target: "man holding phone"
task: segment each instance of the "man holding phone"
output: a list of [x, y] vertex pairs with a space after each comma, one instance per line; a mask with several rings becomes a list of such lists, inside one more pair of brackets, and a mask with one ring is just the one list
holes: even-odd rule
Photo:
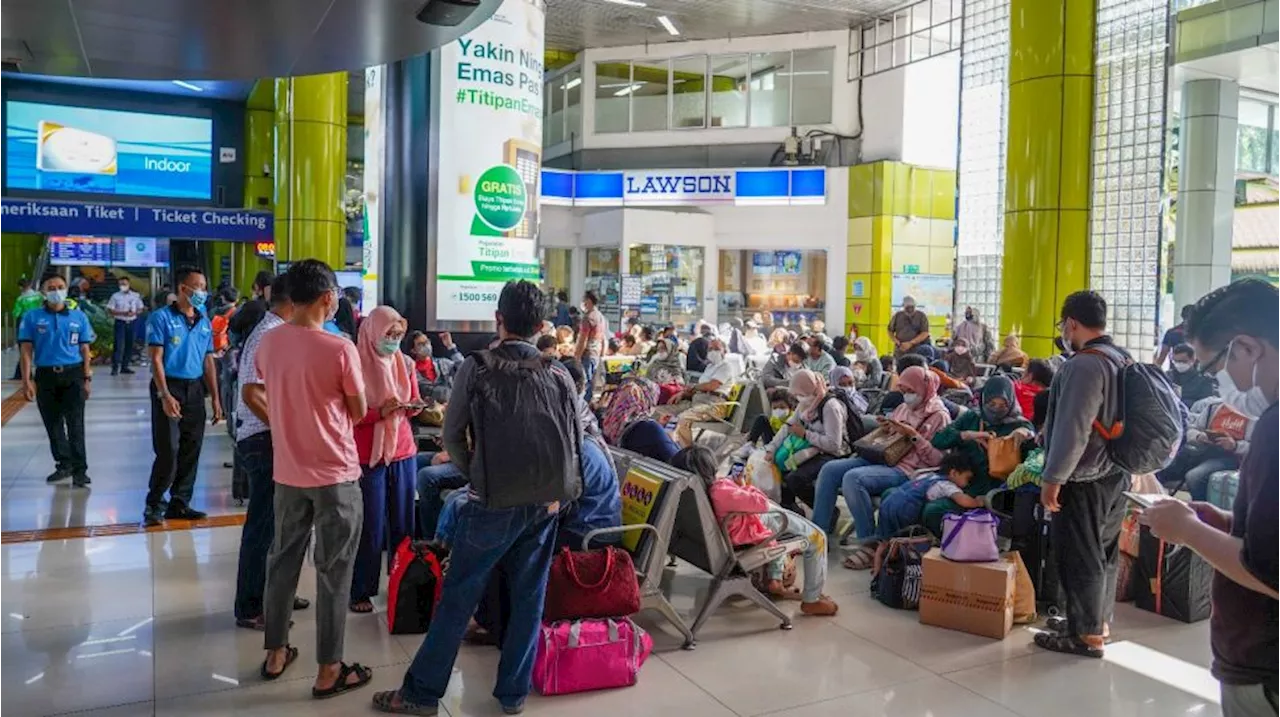
[[1160, 539], [1190, 547], [1216, 568], [1213, 585], [1210, 633], [1213, 658], [1212, 672], [1221, 683], [1221, 706], [1224, 717], [1251, 717], [1277, 714], [1279, 663], [1278, 659], [1277, 544], [1280, 540], [1277, 524], [1280, 495], [1280, 450], [1277, 401], [1280, 390], [1280, 330], [1280, 298], [1275, 287], [1251, 277], [1232, 283], [1205, 296], [1190, 310], [1186, 323], [1187, 337], [1206, 371], [1224, 371], [1241, 391], [1260, 394], [1268, 406], [1255, 423], [1252, 442], [1240, 468], [1238, 496], [1230, 513], [1205, 502], [1163, 501], [1145, 510], [1139, 519]]

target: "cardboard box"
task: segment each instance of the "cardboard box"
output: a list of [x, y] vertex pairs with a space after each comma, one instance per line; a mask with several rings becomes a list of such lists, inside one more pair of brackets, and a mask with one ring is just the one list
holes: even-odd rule
[[919, 610], [921, 623], [999, 639], [1003, 639], [1012, 629], [1016, 566], [1009, 562], [960, 563], [945, 559], [938, 548], [934, 548], [922, 559], [922, 583]]

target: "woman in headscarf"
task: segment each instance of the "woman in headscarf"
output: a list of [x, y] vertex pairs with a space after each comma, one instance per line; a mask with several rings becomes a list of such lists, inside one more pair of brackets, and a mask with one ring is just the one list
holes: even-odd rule
[[799, 369], [791, 380], [790, 392], [797, 402], [796, 410], [765, 449], [782, 474], [782, 504], [786, 509], [798, 512], [797, 497], [812, 505], [814, 484], [820, 471], [829, 462], [848, 455], [851, 449], [848, 441], [845, 422], [847, 413], [844, 404], [838, 400], [824, 400], [828, 391], [827, 383], [821, 375], [807, 369]]
[[645, 374], [648, 379], [658, 385], [669, 384], [684, 384], [686, 380], [686, 374], [683, 361], [678, 347], [678, 341], [674, 338], [664, 338], [657, 341], [652, 352], [652, 356], [647, 365]]
[[[836, 497], [842, 491], [853, 518], [857, 536], [862, 541], [868, 540], [875, 535], [874, 509], [871, 498], [905, 482], [914, 470], [935, 464], [932, 451], [926, 452], [929, 440], [952, 419], [938, 394], [939, 384], [937, 376], [921, 366], [910, 366], [900, 375], [898, 385], [903, 400], [882, 423], [911, 438], [913, 442], [912, 449], [894, 466], [874, 464], [859, 456], [829, 463], [819, 475], [813, 517], [816, 524], [829, 532], [834, 531]], [[863, 567], [858, 564], [846, 567]]]
[[878, 353], [875, 347], [867, 336], [859, 336], [853, 342], [856, 361], [869, 361], [878, 359]]
[[640, 418], [647, 417], [653, 412], [659, 397], [659, 389], [655, 383], [647, 379], [638, 377], [624, 379], [614, 391], [603, 416], [601, 426], [604, 437], [611, 445], [616, 445], [625, 429], [634, 421]]
[[350, 591], [350, 610], [359, 613], [373, 612], [372, 597], [378, 593], [382, 551], [386, 550], [389, 572], [396, 548], [405, 537], [413, 535], [416, 456], [416, 446], [408, 419], [422, 410], [412, 359], [399, 350], [406, 333], [406, 322], [391, 306], [376, 307], [361, 323], [357, 343], [369, 412], [353, 427], [362, 474], [359, 482], [363, 499], [364, 518]]
[[853, 402], [860, 412], [865, 412], [868, 406], [867, 399], [859, 393], [855, 373], [851, 368], [838, 366], [830, 370], [828, 377], [830, 388], [845, 393]]
[[[969, 496], [981, 497], [1004, 482], [1002, 478], [995, 478], [990, 475], [987, 454], [987, 441], [992, 438], [1001, 438], [1016, 434], [1023, 440], [1023, 458], [1031, 447], [1030, 441], [1034, 436], [1032, 424], [1022, 413], [1016, 395], [1013, 381], [1008, 376], [994, 375], [983, 385], [980, 396], [980, 410], [964, 412], [954, 421], [935, 434], [928, 445], [921, 447], [927, 465], [937, 465], [941, 460], [944, 451], [963, 452], [973, 467], [973, 476], [965, 490]], [[947, 497], [925, 504], [923, 524], [938, 536], [944, 514], [951, 512], [964, 512], [962, 508]]]
[[954, 334], [956, 339], [964, 339], [969, 347], [973, 359], [977, 362], [984, 362], [994, 349], [994, 342], [990, 328], [982, 322], [979, 313], [971, 306], [965, 308], [963, 320], [957, 323]]
[[1029, 358], [1027, 354], [1020, 349], [1020, 339], [1017, 334], [1010, 333], [1004, 337], [1002, 348], [991, 355], [988, 362], [996, 366], [1009, 366], [1015, 368], [1025, 368]]

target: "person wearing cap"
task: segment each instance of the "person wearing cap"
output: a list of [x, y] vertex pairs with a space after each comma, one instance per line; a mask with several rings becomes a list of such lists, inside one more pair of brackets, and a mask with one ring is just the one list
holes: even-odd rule
[[743, 339], [746, 344], [751, 350], [751, 355], [765, 356], [769, 354], [769, 346], [765, 338], [760, 332], [760, 324], [754, 319], [749, 319], [744, 323]]
[[888, 331], [893, 342], [895, 358], [910, 352], [917, 346], [930, 340], [928, 315], [916, 308], [916, 300], [911, 295], [905, 295], [902, 302], [902, 309], [893, 315], [888, 326]]
[[62, 275], [49, 274], [41, 282], [44, 299], [42, 305], [24, 313], [17, 334], [21, 352], [20, 367], [24, 398], [36, 403], [50, 443], [56, 470], [45, 479], [49, 484], [71, 478], [76, 488], [89, 485], [84, 428], [84, 404], [90, 393], [92, 377], [90, 346], [96, 337], [89, 319], [82, 311], [69, 305], [67, 285]]

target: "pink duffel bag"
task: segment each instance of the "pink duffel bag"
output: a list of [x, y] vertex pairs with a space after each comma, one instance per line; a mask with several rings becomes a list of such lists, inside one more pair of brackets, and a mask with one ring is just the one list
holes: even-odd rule
[[974, 509], [961, 514], [948, 514], [944, 516], [942, 531], [941, 550], [943, 557], [956, 562], [992, 562], [1000, 559], [997, 540], [999, 518], [986, 509]]
[[641, 628], [626, 618], [610, 619], [587, 619], [544, 623], [541, 628], [532, 678], [534, 687], [541, 695], [558, 695], [629, 686], [636, 684], [640, 668], [652, 650], [652, 638]]

